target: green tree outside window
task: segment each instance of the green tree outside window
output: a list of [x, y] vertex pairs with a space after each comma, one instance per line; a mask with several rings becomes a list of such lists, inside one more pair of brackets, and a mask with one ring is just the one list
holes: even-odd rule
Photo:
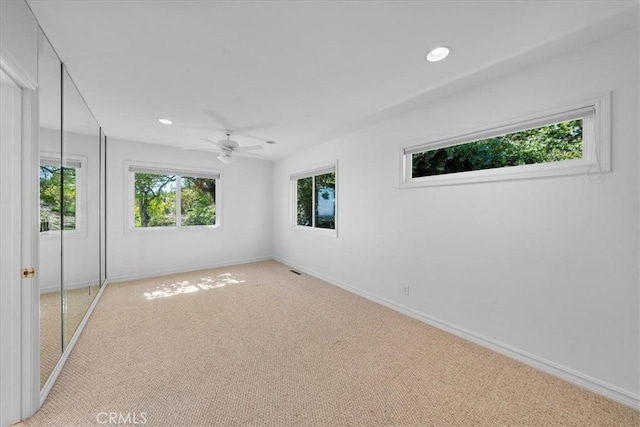
[[296, 224], [302, 226], [331, 229], [335, 229], [335, 172], [323, 174], [297, 179], [295, 184], [297, 197], [296, 204]]
[[412, 178], [495, 168], [532, 164], [554, 162], [582, 158], [583, 142], [583, 120], [578, 119], [495, 137], [418, 153], [412, 155]]
[[[134, 226], [138, 228], [207, 225], [216, 225], [216, 179], [164, 174], [142, 173], [135, 172], [134, 177]], [[180, 202], [180, 208], [176, 208], [178, 198]]]
[[43, 164], [40, 168], [39, 178], [40, 182], [40, 231], [71, 230], [76, 230], [76, 169], [74, 168]]

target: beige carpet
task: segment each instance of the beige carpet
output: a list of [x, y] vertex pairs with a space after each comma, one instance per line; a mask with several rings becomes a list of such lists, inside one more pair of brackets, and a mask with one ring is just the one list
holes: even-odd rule
[[[78, 326], [99, 290], [98, 285], [88, 287], [65, 290], [64, 321], [61, 321], [61, 292], [55, 292], [45, 293], [40, 295], [40, 387], [42, 388], [61, 356], [63, 347], [63, 337], [65, 349]], [[64, 336], [61, 334], [64, 323]]]
[[640, 426], [640, 414], [628, 408], [308, 276], [291, 274], [288, 267], [275, 262], [265, 262], [109, 285], [41, 410], [23, 424], [27, 426], [81, 426], [102, 425], [111, 411], [130, 425], [169, 426], [257, 425], [264, 426], [422, 425], [435, 426]]

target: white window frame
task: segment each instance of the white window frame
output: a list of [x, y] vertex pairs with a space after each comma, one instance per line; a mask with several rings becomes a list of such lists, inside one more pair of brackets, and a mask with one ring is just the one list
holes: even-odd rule
[[[64, 155], [64, 159], [61, 163], [59, 153], [47, 152], [41, 152], [40, 157], [39, 165], [53, 165], [60, 166], [61, 164], [66, 167], [73, 167], [76, 171], [76, 201], [75, 199], [76, 209], [75, 213], [76, 219], [76, 226], [75, 230], [64, 230], [65, 237], [82, 238], [87, 238], [87, 230], [85, 225], [85, 221], [87, 217], [88, 199], [87, 189], [85, 184], [87, 180], [86, 176], [87, 172], [87, 157], [78, 155]], [[60, 230], [50, 230], [39, 233], [42, 238], [59, 238], [60, 234]], [[38, 190], [38, 200], [40, 192]]]
[[[127, 199], [125, 213], [125, 234], [129, 234], [166, 231], [173, 232], [177, 231], [210, 230], [218, 230], [222, 228], [223, 220], [223, 213], [222, 209], [223, 203], [223, 171], [216, 169], [193, 168], [189, 167], [132, 161], [125, 161], [124, 179], [125, 189], [123, 194], [127, 195]], [[134, 216], [135, 182], [135, 172], [163, 175], [169, 175], [216, 179], [216, 223], [213, 225], [192, 225], [184, 226], [180, 225], [181, 215], [181, 191], [176, 191], [176, 226], [150, 227], [136, 227]], [[176, 190], [181, 187], [177, 183]]]
[[[460, 134], [435, 138], [421, 144], [411, 143], [403, 144], [400, 149], [400, 188], [406, 188], [466, 184], [497, 181], [527, 179], [570, 175], [599, 173], [611, 171], [610, 125], [610, 103], [611, 93], [607, 91], [604, 95], [561, 107], [529, 115], [508, 120], [485, 127], [476, 129]], [[467, 143], [492, 137], [576, 119], [583, 118], [583, 156], [579, 159], [488, 169], [412, 178], [412, 154]]]
[[[327, 164], [302, 171], [294, 172], [290, 174], [290, 220], [292, 229], [296, 231], [333, 237], [338, 237], [339, 188], [338, 165], [337, 159], [334, 163]], [[335, 216], [334, 221], [335, 225], [335, 229], [320, 228], [313, 226], [305, 226], [297, 224], [297, 180], [325, 174], [332, 172], [335, 174], [335, 191], [334, 195], [335, 199]], [[312, 221], [315, 222], [315, 208], [316, 196], [315, 189], [312, 193], [312, 204], [314, 213]], [[313, 181], [315, 186], [315, 178]]]

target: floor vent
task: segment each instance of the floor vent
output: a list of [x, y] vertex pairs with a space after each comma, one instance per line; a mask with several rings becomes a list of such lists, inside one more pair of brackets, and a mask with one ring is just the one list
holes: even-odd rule
[[301, 275], [301, 273], [296, 271], [292, 269], [290, 270], [289, 271], [297, 275]]

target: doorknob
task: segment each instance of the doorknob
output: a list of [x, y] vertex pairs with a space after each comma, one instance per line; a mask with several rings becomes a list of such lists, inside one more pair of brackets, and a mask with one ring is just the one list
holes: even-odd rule
[[27, 267], [29, 268], [24, 268], [22, 272], [22, 277], [26, 279], [27, 278], [31, 278], [35, 275], [35, 271], [33, 267]]

